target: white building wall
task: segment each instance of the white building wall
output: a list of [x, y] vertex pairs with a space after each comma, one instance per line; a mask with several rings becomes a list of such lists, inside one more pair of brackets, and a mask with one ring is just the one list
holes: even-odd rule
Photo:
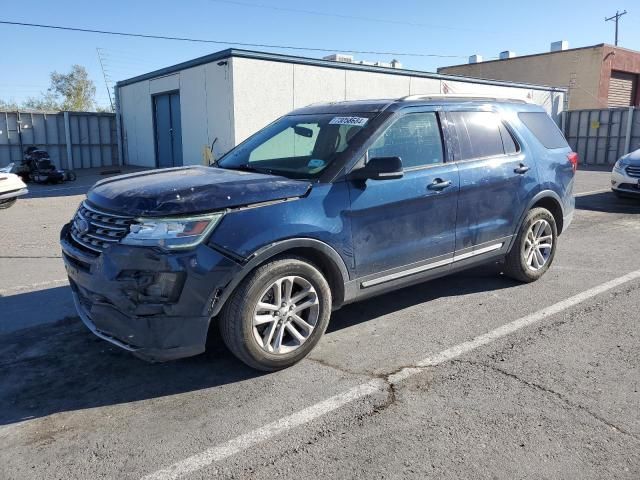
[[294, 79], [293, 102], [294, 108], [301, 108], [315, 103], [326, 102], [344, 101], [346, 98], [345, 86], [346, 82], [346, 71], [343, 70], [306, 65], [294, 65]]
[[346, 100], [357, 100], [383, 98], [396, 98], [409, 95], [410, 89], [410, 77], [379, 73], [375, 72], [353, 71], [346, 71]]
[[120, 89], [120, 107], [123, 132], [125, 163], [132, 165], [151, 167], [155, 166], [155, 149], [152, 104], [152, 100], [149, 88], [149, 82], [145, 81], [125, 86]]
[[203, 150], [209, 149], [208, 118], [209, 118], [206, 101], [207, 83], [205, 66], [199, 66], [181, 71], [179, 75], [180, 104], [182, 137], [183, 165], [203, 164]]
[[124, 136], [125, 163], [132, 165], [150, 167], [156, 166], [153, 109], [153, 95], [179, 90], [180, 100], [183, 164], [188, 165], [208, 164], [210, 157], [209, 150], [214, 139], [213, 155], [217, 158], [235, 145], [231, 79], [231, 69], [229, 65], [218, 66], [215, 62], [183, 70], [177, 73], [120, 87], [120, 101]]
[[204, 65], [206, 72], [206, 91], [207, 125], [208, 132], [207, 145], [211, 146], [214, 141], [213, 154], [218, 158], [235, 146], [233, 95], [233, 70], [232, 65], [235, 59], [229, 59], [228, 63], [222, 66], [212, 63]]
[[279, 62], [263, 61], [241, 58], [234, 58], [232, 64], [235, 143], [239, 143], [249, 136], [279, 117], [294, 109], [294, 64]]

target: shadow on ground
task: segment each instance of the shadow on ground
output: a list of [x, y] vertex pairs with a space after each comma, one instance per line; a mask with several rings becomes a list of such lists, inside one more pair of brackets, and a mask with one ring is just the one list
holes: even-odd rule
[[575, 198], [576, 209], [582, 210], [611, 213], [630, 214], [635, 214], [640, 213], [640, 194], [634, 197], [618, 197], [612, 192], [598, 193]]
[[[143, 400], [219, 386], [263, 375], [245, 366], [230, 354], [216, 334], [212, 335], [207, 353], [196, 357], [162, 364], [148, 364], [94, 336], [73, 316], [56, 324], [37, 327], [0, 336], [0, 421], [1, 426], [27, 419], [43, 417], [59, 412], [78, 410]], [[350, 306], [335, 312], [329, 330], [335, 331], [376, 318], [381, 315], [441, 297], [468, 294], [474, 292], [509, 288], [517, 284], [498, 275], [495, 267], [489, 266], [401, 290]]]

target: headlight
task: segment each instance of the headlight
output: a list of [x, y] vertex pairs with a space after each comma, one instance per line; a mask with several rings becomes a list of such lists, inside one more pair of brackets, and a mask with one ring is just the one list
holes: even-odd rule
[[616, 162], [613, 169], [619, 172], [623, 172], [624, 168], [627, 166], [626, 162], [624, 158], [621, 158]]
[[130, 232], [122, 239], [121, 243], [129, 245], [148, 246], [155, 246], [170, 249], [190, 248], [200, 243], [213, 229], [224, 215], [220, 213], [216, 214], [179, 218], [138, 218], [135, 223], [130, 226]]

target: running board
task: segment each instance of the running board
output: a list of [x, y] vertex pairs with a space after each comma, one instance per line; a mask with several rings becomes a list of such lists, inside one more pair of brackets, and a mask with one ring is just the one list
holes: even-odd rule
[[391, 274], [371, 280], [365, 281], [361, 283], [361, 288], [367, 288], [403, 278], [437, 268], [445, 266], [464, 260], [488, 253], [501, 249], [505, 243], [503, 242], [454, 256], [452, 258], [439, 261]]

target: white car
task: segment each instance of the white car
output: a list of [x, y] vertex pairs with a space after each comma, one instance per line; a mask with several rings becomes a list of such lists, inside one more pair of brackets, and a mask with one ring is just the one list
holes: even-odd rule
[[640, 148], [620, 158], [615, 164], [612, 172], [611, 187], [615, 194], [619, 196], [626, 196], [637, 195], [640, 199]]
[[18, 197], [27, 194], [28, 190], [26, 185], [18, 175], [9, 173], [14, 165], [11, 164], [6, 167], [0, 169], [0, 209], [5, 209], [11, 207], [16, 201]]

